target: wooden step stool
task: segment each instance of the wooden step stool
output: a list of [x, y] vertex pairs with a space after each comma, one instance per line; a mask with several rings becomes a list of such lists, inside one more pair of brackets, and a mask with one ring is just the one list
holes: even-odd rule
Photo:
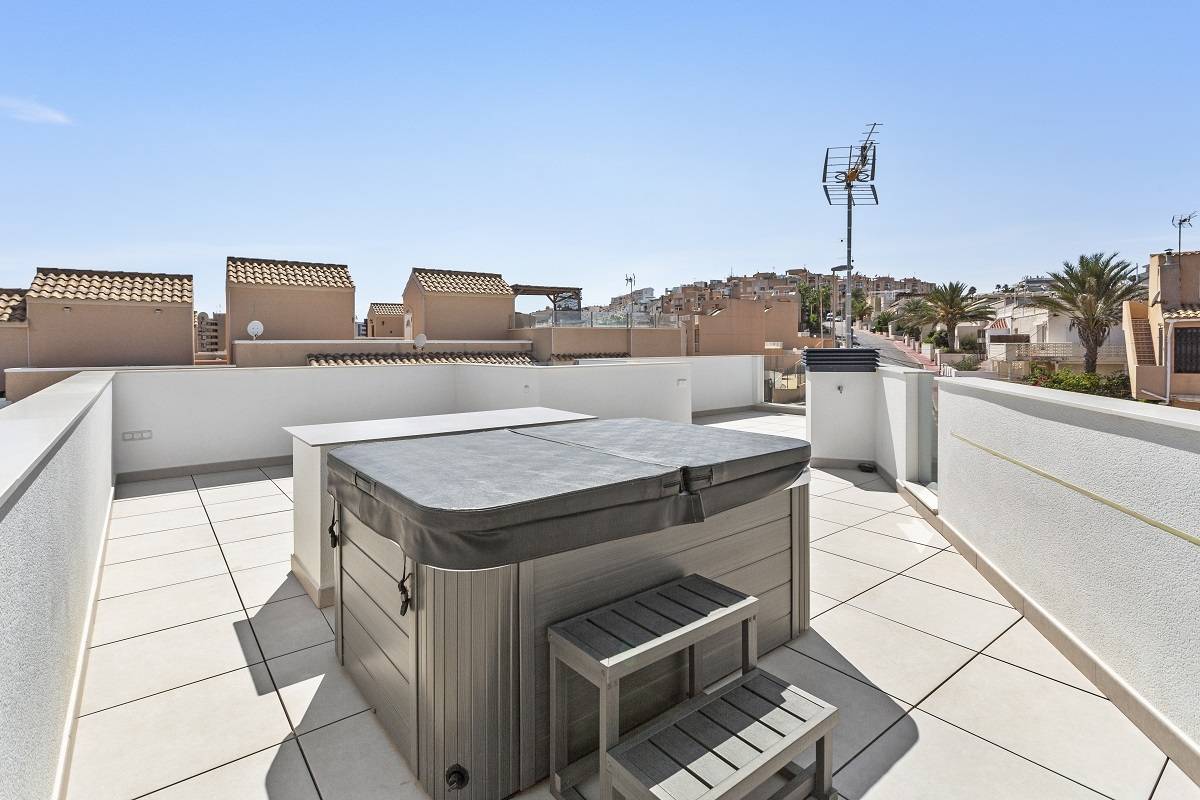
[[[688, 650], [690, 697], [703, 693], [697, 645], [709, 637], [734, 626], [741, 625], [743, 672], [754, 667], [757, 657], [757, 599], [703, 577], [693, 574], [551, 626], [548, 631], [550, 655], [550, 786], [557, 797], [599, 768], [602, 798], [611, 798], [611, 783], [606, 752], [618, 742], [620, 679], [671, 654]], [[559, 673], [561, 661], [599, 689], [599, 758], [592, 754], [567, 765], [565, 682]]]
[[[832, 755], [828, 739], [838, 719], [836, 708], [757, 668], [713, 693], [696, 697], [668, 712], [609, 751], [606, 756], [614, 790], [628, 800], [738, 800], [781, 771], [790, 779], [770, 800], [798, 799], [811, 795], [822, 800], [835, 800], [837, 794], [832, 787]], [[812, 771], [795, 771], [790, 763], [815, 744], [816, 762]]]

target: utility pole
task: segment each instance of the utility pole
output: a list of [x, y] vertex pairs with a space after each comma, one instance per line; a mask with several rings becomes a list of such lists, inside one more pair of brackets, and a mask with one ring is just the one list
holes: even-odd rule
[[625, 280], [629, 287], [629, 297], [627, 322], [628, 338], [628, 352], [631, 359], [634, 355], [633, 340], [633, 319], [634, 297], [634, 288], [636, 281], [636, 274], [626, 274]]

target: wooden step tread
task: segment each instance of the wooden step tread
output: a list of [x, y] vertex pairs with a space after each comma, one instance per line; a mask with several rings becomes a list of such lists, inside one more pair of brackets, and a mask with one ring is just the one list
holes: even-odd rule
[[726, 796], [740, 796], [780, 770], [833, 729], [837, 720], [837, 708], [758, 668], [709, 695], [701, 695], [677, 707], [609, 751], [607, 756], [615, 787], [626, 796], [680, 800], [711, 800]]
[[595, 662], [607, 671], [623, 667], [634, 668], [684, 648], [724, 628], [755, 616], [758, 600], [700, 575], [693, 574], [550, 626], [548, 633], [551, 643], [578, 656]]

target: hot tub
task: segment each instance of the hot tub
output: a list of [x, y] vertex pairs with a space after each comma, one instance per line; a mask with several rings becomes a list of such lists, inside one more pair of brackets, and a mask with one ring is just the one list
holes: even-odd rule
[[[329, 453], [329, 488], [337, 503], [336, 629], [339, 655], [431, 796], [495, 800], [533, 785], [548, 772], [548, 625], [687, 574], [698, 573], [760, 598], [759, 645], [763, 653], [792, 638], [808, 625], [807, 441], [646, 419], [620, 419], [356, 445]], [[622, 731], [638, 725], [686, 697], [686, 670], [681, 659], [656, 663], [621, 684]], [[578, 759], [572, 775], [586, 774], [596, 739], [595, 690], [580, 679], [569, 688], [571, 758]], [[714, 681], [740, 664], [733, 635], [710, 642], [702, 656], [704, 678]]]

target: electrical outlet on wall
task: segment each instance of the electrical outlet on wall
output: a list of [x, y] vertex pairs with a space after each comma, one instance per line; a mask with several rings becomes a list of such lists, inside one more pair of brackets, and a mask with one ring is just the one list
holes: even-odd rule
[[121, 437], [122, 441], [135, 441], [152, 439], [152, 430], [140, 430], [138, 431], [130, 431], [122, 432]]

